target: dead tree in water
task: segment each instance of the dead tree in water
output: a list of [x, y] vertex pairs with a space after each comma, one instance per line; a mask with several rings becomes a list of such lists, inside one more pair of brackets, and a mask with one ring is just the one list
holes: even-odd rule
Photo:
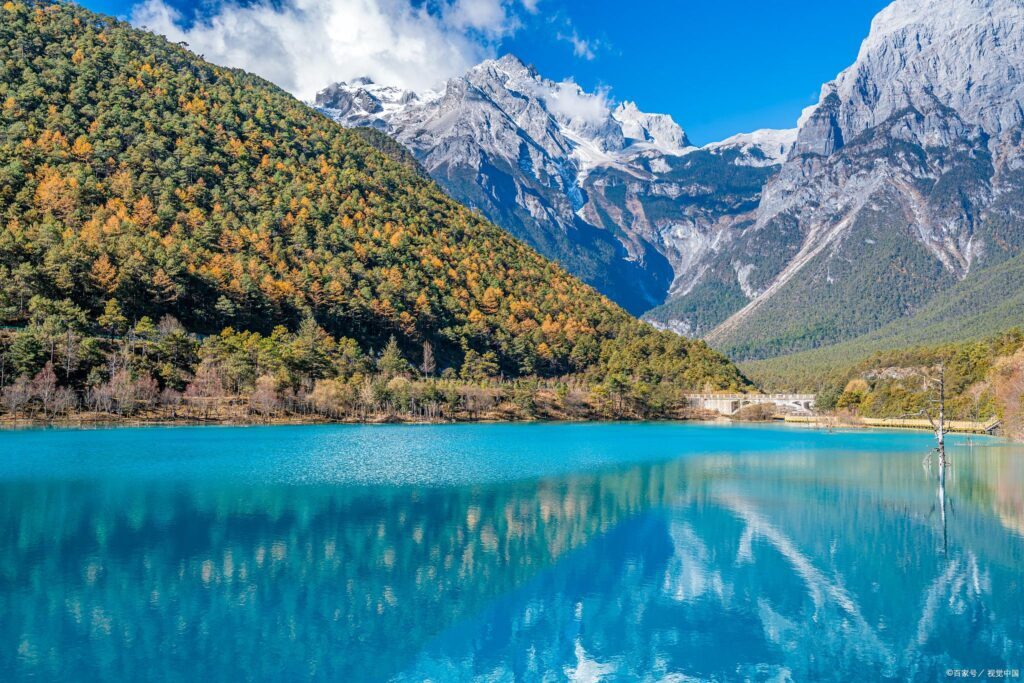
[[[948, 432], [945, 407], [946, 392], [944, 363], [940, 362], [935, 368], [923, 370], [918, 374], [928, 395], [925, 407], [916, 415], [922, 415], [927, 418], [934, 432], [936, 440], [935, 450], [938, 454], [938, 476], [937, 497], [942, 529], [943, 555], [948, 553], [947, 517], [946, 512], [947, 504], [952, 510], [952, 502], [947, 498], [946, 485], [946, 477], [948, 462], [945, 449], [945, 436]], [[930, 472], [931, 451], [924, 459]]]
[[937, 396], [928, 398], [925, 406], [917, 415], [926, 417], [934, 432], [936, 440], [936, 450], [939, 458], [940, 476], [944, 478], [945, 468], [948, 464], [945, 448], [945, 436], [948, 432], [945, 410], [945, 372], [944, 363], [940, 362], [937, 367], [919, 373], [926, 391], [930, 394], [933, 390]]
[[[934, 387], [937, 393], [937, 398], [928, 398], [929, 405], [923, 411], [926, 415], [934, 431], [937, 443], [936, 448], [939, 458], [940, 477], [944, 479], [945, 469], [947, 462], [945, 447], [945, 436], [948, 431], [945, 418], [945, 374], [944, 363], [939, 363], [936, 375], [925, 375], [924, 378], [926, 390]], [[937, 420], [934, 414], [937, 407]]]
[[937, 399], [929, 399], [930, 403], [937, 406], [938, 414], [937, 422], [933, 415], [933, 411], [926, 408], [925, 410], [936, 436], [940, 470], [944, 469], [947, 463], [945, 448], [945, 435], [947, 431], [945, 417], [945, 377], [944, 364], [940, 363], [938, 367], [937, 376], [925, 378], [926, 386], [934, 386], [937, 390], [938, 395]]

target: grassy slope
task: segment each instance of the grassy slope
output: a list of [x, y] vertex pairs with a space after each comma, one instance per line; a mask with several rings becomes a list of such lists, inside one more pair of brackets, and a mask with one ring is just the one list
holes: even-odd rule
[[833, 377], [843, 374], [859, 362], [878, 351], [987, 338], [999, 332], [1024, 325], [1024, 254], [974, 273], [946, 292], [938, 295], [916, 314], [906, 319], [897, 320], [874, 331], [851, 340], [830, 346], [769, 359], [742, 363], [741, 368], [757, 383], [769, 389], [817, 390]]

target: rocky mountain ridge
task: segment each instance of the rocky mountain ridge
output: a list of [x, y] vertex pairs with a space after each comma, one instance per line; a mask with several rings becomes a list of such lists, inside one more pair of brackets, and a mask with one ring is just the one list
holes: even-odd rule
[[822, 87], [818, 103], [807, 109], [794, 130], [747, 133], [695, 148], [670, 116], [646, 114], [629, 101], [614, 107], [604, 93], [587, 93], [573, 82], [550, 82], [512, 56], [482, 63], [435, 93], [409, 93], [362, 81], [332, 86], [318, 95], [317, 106], [346, 125], [373, 125], [398, 139], [449, 192], [657, 326], [703, 336], [739, 358], [761, 358], [823, 346], [858, 337], [909, 315], [980, 272], [1020, 253], [1024, 238], [1019, 226], [1024, 213], [1024, 4], [1019, 0], [896, 0], [876, 16], [853, 64]]
[[[861, 335], [913, 312], [971, 275], [1019, 253], [1024, 241], [1019, 225], [1024, 212], [1024, 150], [1021, 146], [1024, 60], [1024, 5], [1016, 0], [896, 0], [876, 17], [854, 64], [823, 86], [819, 102], [801, 120], [795, 145], [779, 171], [766, 185], [752, 225], [735, 242], [732, 250], [737, 261], [750, 270], [748, 302], [708, 335], [709, 339], [741, 357], [763, 357], [821, 346]], [[767, 244], [784, 258], [764, 258]]]
[[[586, 93], [575, 82], [551, 82], [510, 54], [499, 59], [486, 61], [447, 83], [442, 90], [416, 93], [376, 84], [366, 78], [330, 86], [317, 95], [315, 106], [345, 126], [370, 126], [386, 132], [411, 150], [428, 172], [457, 199], [479, 210], [502, 227], [532, 245], [638, 315], [663, 302], [668, 293], [684, 285], [695, 244], [707, 242], [702, 234], [709, 211], [691, 207], [706, 200], [716, 204], [710, 211], [717, 220], [723, 187], [693, 175], [694, 164], [680, 160], [696, 154], [712, 165], [763, 168], [779, 165], [796, 132], [760, 131], [702, 148], [691, 145], [683, 129], [668, 115], [645, 113], [630, 101], [613, 105], [603, 93]], [[752, 188], [744, 186], [742, 204], [749, 203]], [[679, 210], [662, 211], [665, 204], [680, 204]], [[654, 205], [654, 218], [643, 207], [648, 204]]]

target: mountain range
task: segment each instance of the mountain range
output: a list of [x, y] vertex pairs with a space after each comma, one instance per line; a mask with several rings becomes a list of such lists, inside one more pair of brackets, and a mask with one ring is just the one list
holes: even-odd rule
[[[604, 93], [588, 93], [572, 82], [551, 82], [511, 55], [485, 62], [433, 92], [413, 93], [362, 80], [332, 85], [317, 95], [315, 106], [345, 125], [375, 127], [399, 140], [453, 197], [472, 207], [637, 314], [675, 332], [704, 336], [714, 345], [740, 359], [767, 358], [879, 335], [895, 341], [909, 330], [929, 328], [933, 336], [973, 334], [963, 315], [987, 331], [1019, 321], [1023, 308], [1005, 302], [1012, 293], [989, 288], [1024, 283], [1017, 257], [1024, 245], [1024, 146], [1024, 5], [1017, 0], [897, 0], [876, 16], [853, 64], [824, 86], [817, 104], [808, 108], [792, 130], [754, 132], [696, 148], [670, 116], [644, 113], [629, 101], [614, 105]], [[941, 314], [957, 301], [962, 312]], [[899, 335], [879, 332], [899, 325]]]
[[317, 94], [315, 106], [346, 126], [368, 126], [386, 132], [410, 150], [430, 174], [456, 199], [483, 212], [486, 216], [638, 315], [662, 303], [671, 289], [686, 288], [686, 277], [676, 279], [694, 253], [703, 223], [748, 212], [771, 169], [780, 162], [794, 135], [788, 132], [763, 131], [700, 149], [691, 145], [684, 131], [668, 115], [643, 113], [631, 101], [612, 106], [602, 93], [587, 93], [573, 82], [550, 82], [513, 55], [486, 61], [449, 81], [442, 90], [417, 93], [377, 84], [366, 78], [330, 86]]

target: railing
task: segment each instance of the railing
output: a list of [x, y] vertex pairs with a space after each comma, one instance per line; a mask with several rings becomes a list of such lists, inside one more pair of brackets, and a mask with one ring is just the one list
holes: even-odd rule
[[816, 397], [814, 394], [752, 394], [732, 393], [728, 394], [706, 393], [701, 393], [697, 394], [685, 394], [688, 399], [711, 400], [735, 400], [758, 401], [814, 401]]
[[[933, 426], [927, 419], [909, 418], [855, 418], [847, 425], [858, 425], [870, 427], [934, 430]], [[991, 433], [1002, 423], [998, 418], [994, 417], [984, 422], [977, 421], [947, 420], [945, 426], [947, 432], [974, 433]], [[786, 422], [811, 424], [816, 425], [843, 426], [843, 419], [831, 418], [824, 416], [787, 415], [783, 417]]]
[[[859, 419], [866, 426], [920, 429], [935, 429], [928, 419], [906, 418], [870, 418], [865, 417]], [[946, 431], [955, 432], [991, 433], [1000, 424], [1000, 420], [994, 417], [986, 422], [958, 420], [946, 420], [945, 425]]]

